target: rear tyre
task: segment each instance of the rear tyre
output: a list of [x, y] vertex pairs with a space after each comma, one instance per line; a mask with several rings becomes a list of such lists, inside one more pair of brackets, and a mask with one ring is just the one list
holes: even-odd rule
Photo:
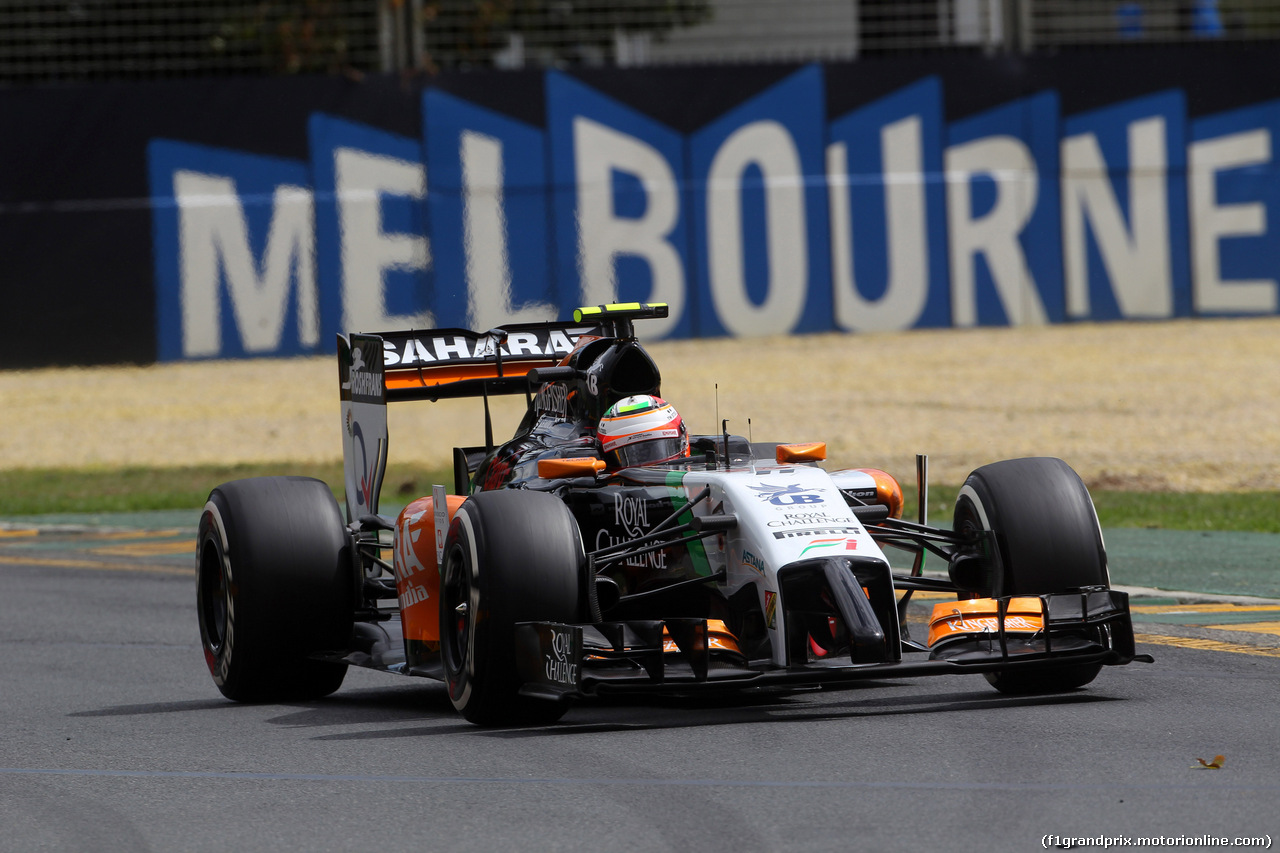
[[234, 481], [217, 486], [211, 493], [200, 519], [197, 541], [197, 606], [204, 654], [213, 679], [224, 696], [235, 701], [256, 702], [324, 697], [338, 689], [345, 676], [347, 665], [310, 659], [317, 652], [347, 649], [352, 631], [354, 587], [350, 539], [333, 495], [322, 481], [300, 477], [268, 477]]
[[[970, 474], [958, 495], [953, 525], [958, 532], [966, 528], [994, 533], [993, 552], [985, 556], [980, 594], [995, 597], [1056, 593], [1087, 587], [1109, 586], [1105, 547], [1092, 500], [1079, 476], [1064, 461], [1054, 458], [1024, 458], [999, 462], [978, 468]], [[993, 672], [986, 674], [987, 680], [1001, 692], [1019, 694], [1063, 692], [1090, 683], [1102, 669], [1100, 663]]]
[[470, 722], [485, 726], [549, 724], [559, 719], [568, 708], [564, 703], [520, 696], [516, 660], [514, 624], [529, 621], [576, 623], [584, 620], [586, 601], [582, 589], [583, 546], [576, 521], [562, 501], [546, 493], [513, 490], [476, 492], [458, 509], [446, 539], [440, 591], [441, 655], [452, 704]]

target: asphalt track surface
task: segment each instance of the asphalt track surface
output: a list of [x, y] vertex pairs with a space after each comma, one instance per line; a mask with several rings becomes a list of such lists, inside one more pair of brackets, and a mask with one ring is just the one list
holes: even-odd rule
[[1275, 713], [1280, 677], [1280, 538], [1107, 530], [1114, 584], [1131, 589], [1140, 648], [1157, 662], [1108, 669], [1087, 689], [1055, 697], [1005, 698], [974, 675], [868, 682], [848, 690], [754, 696], [735, 702], [606, 703], [578, 706], [552, 728], [481, 730], [461, 721], [436, 683], [353, 669], [339, 693], [316, 702], [244, 706], [222, 700], [209, 678], [200, 653], [194, 605], [192, 529], [184, 515], [153, 515], [67, 528], [12, 519], [0, 529], [0, 693], [5, 713], [0, 751], [0, 851], [516, 850], [1031, 850], [1073, 836], [1123, 846], [1145, 837], [1208, 840], [1183, 849], [1225, 849], [1216, 839], [1280, 838], [1280, 714]]

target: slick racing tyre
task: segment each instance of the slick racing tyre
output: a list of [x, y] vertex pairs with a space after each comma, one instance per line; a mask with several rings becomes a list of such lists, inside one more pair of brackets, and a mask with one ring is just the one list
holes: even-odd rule
[[441, 572], [440, 609], [441, 655], [452, 705], [469, 721], [481, 725], [536, 725], [556, 722], [567, 710], [565, 703], [520, 696], [516, 657], [514, 624], [529, 621], [572, 623], [583, 621], [585, 606], [580, 573], [585, 556], [577, 523], [565, 505], [556, 497], [542, 492], [516, 491], [479, 491], [461, 505], [449, 529]]
[[[994, 597], [1056, 593], [1086, 587], [1109, 586], [1105, 548], [1093, 503], [1082, 480], [1064, 461], [1054, 458], [1023, 458], [1003, 461], [981, 467], [971, 472], [957, 498], [953, 526], [958, 532], [967, 528], [993, 532], [994, 544], [980, 594]], [[1101, 670], [1100, 663], [990, 672], [986, 679], [1003, 693], [1048, 693], [1070, 690], [1091, 682]]]
[[346, 650], [352, 632], [354, 587], [350, 539], [333, 495], [322, 481], [300, 477], [264, 477], [228, 482], [212, 490], [199, 522], [197, 545], [197, 605], [204, 655], [216, 685], [225, 697], [245, 703], [322, 697], [337, 690], [346, 675], [346, 664], [312, 660], [309, 656], [321, 651]]

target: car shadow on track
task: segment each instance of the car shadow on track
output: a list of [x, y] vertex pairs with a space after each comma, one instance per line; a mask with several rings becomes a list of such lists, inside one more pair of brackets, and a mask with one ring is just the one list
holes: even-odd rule
[[[428, 682], [396, 688], [376, 688], [342, 691], [324, 699], [303, 703], [294, 703], [290, 712], [270, 718], [267, 722], [273, 725], [299, 728], [371, 725], [412, 722], [429, 723], [429, 727], [416, 727], [412, 730], [420, 734], [442, 734], [454, 731], [466, 731], [476, 728], [461, 718], [453, 708], [444, 685]], [[399, 737], [405, 729], [397, 729], [325, 735], [316, 735], [315, 740], [354, 740]]]
[[942, 693], [896, 692], [913, 686], [905, 682], [866, 682], [845, 688], [794, 692], [767, 692], [684, 697], [663, 696], [611, 697], [574, 705], [563, 720], [550, 726], [483, 728], [464, 722], [451, 707], [444, 685], [425, 684], [408, 687], [345, 690], [324, 699], [251, 705], [219, 699], [128, 705], [69, 713], [70, 717], [103, 717], [219, 711], [228, 713], [278, 711], [262, 721], [270, 725], [294, 728], [313, 728], [387, 726], [391, 728], [314, 735], [314, 741], [346, 741], [397, 739], [468, 733], [478, 736], [509, 739], [634, 731], [716, 727], [765, 722], [775, 725], [788, 722], [808, 723], [864, 717], [906, 716], [1053, 705], [1074, 705], [1118, 701], [1115, 697], [1084, 690], [1042, 696], [1006, 696], [980, 688]]
[[[716, 705], [706, 702], [691, 703], [674, 700], [599, 704], [579, 707], [557, 725], [539, 729], [484, 730], [485, 734], [513, 738], [550, 735], [568, 735], [643, 730], [695, 728], [765, 722], [775, 725], [791, 722], [808, 723], [859, 718], [975, 711], [1048, 705], [1086, 704], [1112, 701], [1116, 699], [1082, 691], [1045, 696], [1005, 696], [979, 691], [930, 695], [880, 696], [868, 699], [814, 703], [799, 695], [747, 704], [728, 700]], [[575, 715], [592, 717], [586, 720], [575, 721]], [[657, 708], [663, 709], [660, 715], [653, 712]]]
[[411, 687], [362, 689], [343, 691], [322, 699], [255, 703], [234, 702], [217, 696], [208, 699], [111, 706], [98, 709], [69, 712], [68, 717], [119, 717], [216, 711], [228, 713], [250, 713], [260, 717], [264, 709], [283, 712], [262, 720], [268, 724], [290, 727], [334, 726], [401, 722], [407, 720], [437, 719], [450, 723], [459, 723], [460, 728], [473, 728], [459, 720], [442, 685], [415, 685]]
[[67, 717], [94, 717], [137, 716], [153, 714], [186, 713], [234, 707], [234, 703], [218, 698], [214, 699], [113, 706], [100, 709], [72, 712], [68, 713]]
[[[417, 691], [401, 695], [402, 710], [421, 722], [431, 720], [430, 724], [384, 730], [317, 735], [316, 740], [338, 741], [423, 737], [466, 732], [483, 737], [507, 739], [739, 725], [767, 721], [774, 725], [789, 722], [808, 723], [864, 717], [949, 713], [1053, 705], [1076, 705], [1115, 701], [1116, 697], [1080, 690], [1061, 694], [1034, 696], [1009, 696], [993, 693], [989, 688], [933, 694], [884, 695], [883, 690], [910, 686], [901, 682], [867, 682], [857, 686], [835, 690], [795, 692], [769, 692], [691, 697], [611, 697], [575, 705], [561, 722], [548, 726], [481, 728], [462, 722], [454, 713], [443, 690], [427, 702], [427, 694]], [[294, 725], [325, 725], [392, 722], [394, 718], [375, 706], [381, 699], [374, 690], [347, 696], [344, 709], [331, 707], [338, 696], [290, 716], [287, 722]], [[876, 689], [875, 697], [857, 698], [848, 694]], [[286, 722], [286, 718], [275, 718], [272, 723]]]

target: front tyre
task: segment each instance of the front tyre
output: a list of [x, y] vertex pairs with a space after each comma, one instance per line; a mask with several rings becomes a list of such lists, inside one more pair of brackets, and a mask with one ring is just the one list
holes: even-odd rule
[[986, 680], [1001, 693], [1012, 695], [1037, 695], [1067, 692], [1091, 683], [1097, 676], [1102, 668], [1102, 664], [1077, 664], [1040, 669], [1010, 671], [1006, 670], [984, 673]]
[[217, 688], [229, 699], [246, 702], [317, 698], [336, 691], [345, 677], [346, 665], [309, 659], [316, 652], [347, 649], [352, 631], [354, 589], [350, 539], [333, 495], [322, 481], [300, 477], [269, 477], [232, 481], [213, 489], [200, 518], [197, 540], [197, 607], [204, 655]]
[[515, 647], [516, 622], [581, 622], [585, 614], [581, 577], [584, 554], [577, 523], [563, 502], [547, 493], [515, 490], [477, 492], [461, 505], [449, 529], [441, 573], [440, 604], [441, 655], [451, 702], [468, 721], [481, 725], [548, 724], [560, 718], [568, 708], [564, 703], [520, 696]]
[[[1109, 585], [1105, 548], [1093, 503], [1080, 477], [1064, 461], [1054, 458], [1025, 458], [998, 462], [978, 468], [969, 475], [957, 498], [953, 526], [958, 531], [989, 532], [993, 551], [985, 555], [979, 594], [987, 596], [1041, 595]], [[1101, 663], [1000, 671], [986, 674], [987, 680], [1001, 692], [1017, 694], [1064, 692], [1090, 683], [1101, 670]]]

